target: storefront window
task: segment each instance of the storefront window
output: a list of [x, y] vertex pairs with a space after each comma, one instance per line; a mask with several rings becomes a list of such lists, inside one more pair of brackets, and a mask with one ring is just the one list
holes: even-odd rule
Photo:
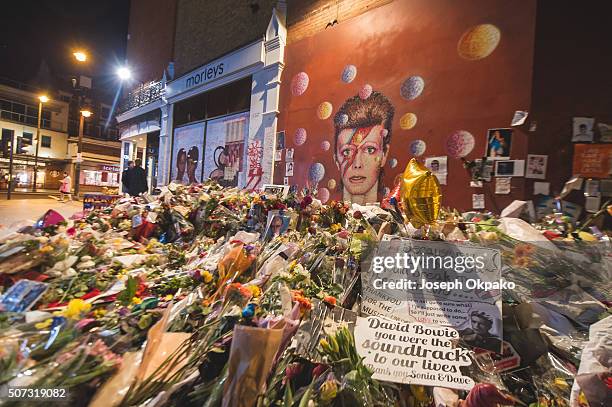
[[114, 172], [95, 170], [83, 170], [82, 184], [90, 186], [96, 186], [119, 187], [119, 172]]

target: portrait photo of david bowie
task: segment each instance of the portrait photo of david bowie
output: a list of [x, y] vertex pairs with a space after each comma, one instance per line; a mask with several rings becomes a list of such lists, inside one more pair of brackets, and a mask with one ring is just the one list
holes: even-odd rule
[[[375, 91], [366, 99], [361, 99], [358, 95], [346, 100], [335, 115], [335, 140], [334, 159], [340, 174], [340, 188], [342, 188], [343, 200], [359, 204], [378, 202], [384, 188], [383, 182], [383, 168], [386, 162], [391, 138], [394, 107], [382, 93]], [[345, 114], [349, 121], [343, 120]]]
[[491, 332], [493, 328], [493, 317], [482, 311], [471, 311], [469, 320], [471, 327], [463, 330], [459, 331], [460, 337], [462, 342], [471, 347], [475, 347], [495, 351], [498, 353], [501, 351], [501, 339], [496, 334]]

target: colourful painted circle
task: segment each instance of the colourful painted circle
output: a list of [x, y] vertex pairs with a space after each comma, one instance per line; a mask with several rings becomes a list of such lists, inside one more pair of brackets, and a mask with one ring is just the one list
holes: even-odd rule
[[302, 128], [298, 128], [295, 132], [294, 137], [294, 141], [295, 145], [300, 146], [304, 144], [306, 142], [307, 138], [307, 133], [306, 129]]
[[391, 158], [389, 161], [389, 164], [390, 168], [395, 168], [397, 166], [398, 162], [399, 161], [395, 158]]
[[344, 113], [340, 113], [335, 116], [335, 121], [339, 126], [343, 126], [347, 124], [349, 119], [348, 115]]
[[352, 82], [355, 78], [357, 74], [357, 69], [354, 65], [350, 65], [350, 64], [345, 66], [342, 72], [341, 77], [342, 82], [347, 83], [348, 83]]
[[475, 140], [473, 135], [469, 132], [465, 130], [457, 130], [447, 138], [446, 144], [446, 148], [448, 155], [454, 158], [461, 158], [467, 156], [473, 149], [475, 145]]
[[491, 54], [495, 50], [499, 43], [501, 38], [501, 32], [497, 27], [491, 24], [480, 24], [482, 25], [477, 25], [464, 32], [459, 41], [457, 47], [458, 54], [463, 58], [469, 60], [477, 60], [485, 58]]
[[331, 145], [329, 141], [326, 140], [321, 143], [321, 147], [323, 151], [328, 151], [330, 149]]
[[410, 152], [415, 156], [419, 156], [423, 155], [426, 149], [426, 143], [422, 140], [414, 140], [410, 145]]
[[372, 86], [368, 84], [365, 84], [359, 91], [359, 97], [364, 100], [368, 98], [369, 98], [372, 93]]
[[320, 104], [317, 109], [317, 115], [319, 119], [324, 120], [329, 118], [332, 113], [333, 109], [333, 107], [331, 103], [326, 101]]
[[326, 203], [329, 200], [330, 196], [330, 191], [326, 188], [320, 188], [317, 193], [317, 197], [322, 203]]
[[401, 86], [400, 90], [400, 94], [404, 99], [409, 100], [413, 100], [417, 98], [422, 93], [424, 89], [425, 83], [422, 77], [418, 76], [411, 76], [405, 80]]
[[325, 174], [325, 168], [323, 164], [317, 162], [312, 164], [311, 165], [309, 169], [309, 180], [313, 181], [314, 182], [319, 182], [324, 178]]
[[292, 78], [291, 85], [291, 91], [294, 96], [299, 96], [303, 94], [307, 90], [309, 83], [309, 79], [308, 75], [304, 72], [300, 72]]
[[400, 121], [400, 128], [404, 130], [409, 130], [416, 126], [417, 120], [417, 116], [413, 113], [408, 112], [401, 116]]
[[337, 184], [335, 179], [329, 179], [327, 183], [327, 187], [331, 190], [335, 190]]

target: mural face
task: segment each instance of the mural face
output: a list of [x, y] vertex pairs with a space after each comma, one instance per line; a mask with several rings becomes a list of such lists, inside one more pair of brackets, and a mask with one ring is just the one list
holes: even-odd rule
[[[412, 157], [420, 161], [448, 155], [447, 174], [454, 182], [442, 186], [444, 204], [463, 209], [472, 209], [472, 194], [482, 194], [482, 189], [470, 189], [470, 176], [463, 166], [462, 159], [472, 160], [481, 157], [488, 148], [487, 130], [506, 127], [516, 107], [530, 105], [531, 81], [535, 10], [535, 0], [518, 10], [502, 0], [461, 0], [461, 7], [450, 7], [442, 0], [403, 0], [375, 8], [335, 27], [291, 43], [287, 47], [283, 82], [277, 127], [288, 134], [282, 161], [275, 162], [274, 184], [286, 183], [317, 190], [319, 200], [346, 200], [361, 204], [381, 201], [386, 191], [393, 190], [397, 179]], [[522, 129], [516, 128], [509, 159], [523, 159], [527, 152], [527, 138]], [[506, 195], [497, 197], [496, 207], [501, 208], [520, 197]], [[440, 15], [448, 16], [448, 23], [440, 26]], [[291, 172], [285, 169], [289, 160], [294, 164]], [[286, 160], [289, 150], [294, 151], [292, 159]]]
[[376, 202], [383, 169], [386, 162], [391, 136], [390, 130], [394, 112], [394, 108], [386, 97], [378, 92], [372, 92], [364, 99], [360, 95], [347, 100], [336, 115], [335, 126], [335, 161], [341, 176], [343, 195], [343, 199], [360, 204]]

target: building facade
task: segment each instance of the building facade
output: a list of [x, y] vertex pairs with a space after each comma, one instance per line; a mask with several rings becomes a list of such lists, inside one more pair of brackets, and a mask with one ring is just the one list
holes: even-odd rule
[[[611, 108], [605, 84], [611, 63], [602, 32], [596, 37], [597, 30], [586, 29], [607, 14], [604, 6], [572, 8], [564, 5], [565, 15], [577, 13], [583, 17], [573, 25], [554, 10], [562, 6], [546, 0], [528, 0], [517, 10], [504, 1], [463, 0], [451, 5], [441, 0], [323, 0], [199, 2], [195, 0], [177, 0], [159, 7], [169, 16], [154, 35], [160, 46], [150, 64], [142, 59], [156, 11], [154, 7], [143, 11], [143, 0], [133, 0], [130, 27], [129, 62], [145, 63], [146, 80], [154, 80], [132, 91], [127, 99], [132, 102], [118, 118], [126, 161], [148, 151], [154, 155], [156, 186], [173, 181], [187, 183], [212, 178], [224, 184], [256, 189], [265, 183], [288, 184], [317, 189], [321, 200], [346, 199], [358, 202], [379, 201], [394, 185], [411, 157], [438, 169], [445, 201], [460, 209], [476, 208], [484, 200], [484, 206], [498, 212], [515, 199], [536, 199], [535, 182], [549, 182], [550, 194], [558, 193], [569, 176], [573, 149], [570, 135], [573, 117], [596, 117], [598, 123], [612, 123]], [[482, 183], [473, 183], [465, 164], [493, 155], [525, 167], [533, 153], [548, 157], [548, 171], [531, 178], [502, 168]], [[596, 65], [563, 61], [564, 49], [561, 44], [579, 40], [599, 59]], [[510, 126], [515, 111], [529, 111], [529, 119], [520, 125]], [[364, 111], [376, 112], [376, 118], [359, 116]]]
[[[75, 179], [75, 164], [77, 160], [78, 128], [78, 110], [74, 94], [64, 91], [49, 92], [21, 83], [2, 79], [0, 83], [0, 127], [1, 131], [0, 146], [0, 190], [7, 190], [11, 172], [12, 172], [13, 190], [23, 192], [37, 191], [42, 192], [54, 192], [58, 190], [65, 170]], [[84, 132], [82, 172], [80, 181], [82, 191], [97, 191], [104, 187], [118, 188], [119, 182], [119, 167], [120, 145], [117, 139], [117, 130], [110, 117], [110, 106], [90, 99], [86, 99], [82, 101], [93, 111], [94, 115], [85, 121]], [[50, 99], [41, 105], [40, 126], [40, 140], [36, 140], [39, 115], [39, 97], [42, 93]], [[108, 120], [113, 125], [105, 125]]]
[[[170, 67], [159, 67], [163, 74], [162, 78], [139, 86], [127, 96], [125, 109], [118, 117], [122, 147], [122, 169], [133, 159], [140, 158], [147, 171], [151, 188], [171, 182], [188, 183], [212, 178], [224, 185], [255, 189], [273, 180], [272, 164], [280, 90], [280, 78], [284, 64], [284, 46], [286, 41], [285, 10], [281, 7], [254, 11], [249, 7], [241, 18], [247, 23], [252, 14], [261, 11], [260, 21], [265, 19], [265, 25], [260, 25], [261, 30], [247, 30], [242, 37], [234, 38], [210, 52], [194, 55], [182, 48], [176, 51], [177, 59]], [[178, 1], [177, 20], [183, 21], [193, 14], [206, 14], [209, 21], [215, 21], [214, 15], [203, 13], [207, 6], [200, 2]], [[176, 26], [175, 48], [184, 42], [177, 40], [194, 32], [194, 24], [182, 23]], [[212, 35], [220, 35], [216, 28], [211, 27], [209, 32], [196, 31], [193, 41]], [[222, 13], [226, 11], [225, 7], [216, 11]]]

